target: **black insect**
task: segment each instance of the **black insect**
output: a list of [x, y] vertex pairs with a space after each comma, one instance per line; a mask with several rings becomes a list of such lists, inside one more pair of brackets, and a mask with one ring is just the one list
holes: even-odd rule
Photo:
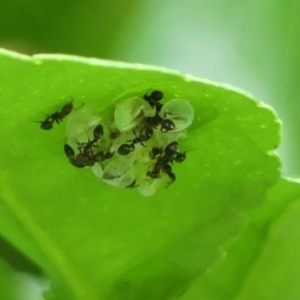
[[167, 164], [165, 166], [164, 164], [162, 168], [162, 172], [163, 172], [168, 175], [171, 181], [170, 181], [166, 187], [167, 187], [171, 184], [176, 180], [176, 175], [172, 172], [172, 168], [171, 165]]
[[104, 131], [103, 126], [100, 124], [94, 128], [93, 133], [94, 138], [86, 143], [78, 143], [78, 148], [79, 152], [76, 156], [73, 149], [67, 144], [64, 145], [64, 151], [66, 155], [69, 159], [70, 163], [76, 167], [81, 168], [88, 166], [91, 167], [97, 162], [101, 162], [112, 157], [114, 153], [109, 151], [100, 151], [94, 154], [93, 147], [98, 147], [97, 141], [104, 135]]
[[64, 147], [64, 151], [67, 157], [70, 158], [75, 157], [75, 153], [72, 147], [67, 144], [65, 144]]
[[[54, 122], [56, 122], [58, 124], [63, 121], [64, 118], [71, 113], [72, 110], [74, 109], [73, 104], [73, 99], [71, 99], [71, 101], [64, 105], [61, 110], [54, 113], [50, 115], [45, 115], [47, 116], [45, 120], [43, 121], [38, 121], [38, 123], [41, 123], [40, 128], [44, 130], [48, 130], [52, 129]], [[79, 107], [80, 108], [83, 104]]]
[[95, 161], [94, 163], [93, 157], [87, 156], [85, 156], [81, 153], [80, 153], [76, 155], [75, 154], [74, 150], [67, 144], [65, 144], [64, 147], [64, 151], [66, 155], [69, 159], [70, 163], [74, 166], [78, 168], [82, 168], [87, 166], [91, 166], [94, 165]]
[[150, 153], [150, 157], [151, 159], [155, 159], [156, 157], [157, 156], [162, 154], [163, 152], [163, 148], [155, 147], [153, 147]]
[[165, 152], [165, 160], [167, 160], [171, 163], [174, 161], [178, 163], [185, 161], [186, 155], [185, 153], [181, 153], [177, 151], [179, 146], [178, 142], [174, 141], [176, 142], [172, 142], [166, 147]]
[[156, 128], [160, 125], [162, 127], [160, 127], [162, 132], [167, 132], [171, 130], [175, 129], [175, 125], [173, 121], [166, 119], [166, 115], [169, 113], [165, 113], [163, 119], [159, 114], [160, 111], [163, 106], [164, 105], [159, 102], [163, 97], [164, 96], [163, 92], [156, 90], [149, 95], [145, 94], [143, 97], [144, 101], [145, 100], [149, 103], [151, 107], [155, 108], [155, 115], [152, 117], [148, 117], [145, 119], [147, 127]]
[[143, 97], [143, 99], [147, 101], [151, 107], [155, 107], [157, 112], [159, 112], [161, 109], [163, 105], [159, 102], [163, 97], [164, 96], [163, 92], [156, 90], [150, 93], [152, 94], [148, 95], [147, 96], [147, 92]]
[[159, 167], [156, 166], [153, 171], [147, 173], [147, 174], [149, 177], [154, 179], [159, 178], [161, 177], [161, 173], [164, 173], [168, 175], [171, 180], [172, 181], [168, 184], [172, 184], [176, 179], [176, 175], [172, 172], [172, 168], [171, 165], [165, 162], [165, 163], [159, 165]]
[[186, 154], [184, 153], [180, 153], [178, 152], [173, 155], [173, 159], [174, 161], [179, 163], [184, 161], [186, 157]]
[[165, 132], [164, 133], [169, 131], [175, 129], [175, 125], [173, 121], [168, 119], [165, 119], [167, 113], [166, 112], [163, 119], [156, 111], [156, 114], [152, 117], [146, 117], [145, 122], [146, 120], [146, 127], [157, 128], [160, 124], [161, 128], [161, 132]]
[[79, 147], [78, 148], [83, 155], [85, 156], [89, 156], [93, 155], [93, 150], [92, 152], [93, 147], [98, 147], [97, 141], [103, 136], [104, 132], [103, 126], [100, 124], [96, 126], [93, 131], [93, 136], [94, 136], [93, 140], [90, 140], [86, 143], [79, 143]]
[[149, 127], [146, 127], [144, 131], [141, 131], [139, 136], [132, 140], [129, 140], [125, 143], [121, 145], [120, 146], [118, 149], [118, 153], [121, 155], [126, 155], [135, 150], [135, 144], [139, 143], [144, 146], [143, 142], [148, 141], [153, 135], [153, 129]]
[[52, 116], [47, 116], [47, 118], [43, 121], [38, 121], [38, 123], [41, 123], [40, 127], [42, 127], [40, 128], [44, 130], [48, 130], [52, 129], [53, 125], [53, 121]]
[[114, 152], [110, 152], [109, 150], [107, 151], [101, 151], [93, 155], [93, 158], [94, 162], [102, 162], [107, 159], [111, 158], [114, 154]]
[[161, 177], [161, 173], [164, 173], [168, 175], [171, 180], [170, 184], [174, 182], [176, 178], [175, 174], [172, 172], [172, 168], [170, 164], [174, 161], [176, 162], [180, 162], [184, 161], [186, 157], [185, 153], [181, 153], [177, 151], [179, 146], [178, 142], [174, 141], [167, 145], [164, 151], [164, 153], [161, 148], [156, 147], [152, 148], [152, 152], [150, 156], [152, 158], [158, 157], [154, 166], [152, 170], [147, 172], [147, 176], [148, 176], [154, 179], [157, 178]]
[[127, 144], [125, 143], [121, 145], [120, 146], [118, 149], [118, 153], [121, 155], [126, 155], [135, 150], [135, 147], [133, 143]]
[[72, 148], [72, 147], [65, 143], [64, 147], [64, 151], [69, 160], [72, 165], [78, 168], [82, 168], [87, 166], [91, 167], [92, 166], [97, 162], [102, 162], [107, 159], [111, 158], [113, 156], [114, 152], [106, 151], [101, 151], [94, 154], [95, 153], [86, 153], [80, 152], [76, 155], [75, 156], [75, 152]]
[[[179, 146], [178, 142], [174, 141], [167, 145], [164, 151], [164, 153], [162, 151], [162, 150], [156, 147], [153, 148], [152, 151], [151, 157], [155, 157], [158, 156], [157, 160], [151, 173], [159, 175], [160, 171], [161, 170], [163, 166], [167, 165], [168, 163], [172, 163], [174, 159], [174, 156], [178, 153], [177, 151]], [[158, 154], [162, 153], [164, 154], [163, 155], [160, 155]], [[154, 153], [152, 152], [155, 151]]]

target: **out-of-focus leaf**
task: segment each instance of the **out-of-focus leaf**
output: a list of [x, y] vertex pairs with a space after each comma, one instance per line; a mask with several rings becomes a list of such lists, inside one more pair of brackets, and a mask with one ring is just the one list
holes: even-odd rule
[[31, 273], [37, 275], [41, 275], [41, 270], [24, 256], [19, 250], [14, 247], [4, 239], [0, 237], [0, 257], [8, 263], [11, 267], [20, 272], [24, 272]]
[[16, 282], [14, 279], [13, 271], [12, 270], [4, 261], [0, 259], [0, 299], [5, 300], [17, 300], [16, 297], [16, 291], [15, 293], [16, 286]]
[[249, 222], [242, 232], [235, 244], [230, 246], [225, 260], [221, 263], [214, 266], [204, 275], [195, 281], [182, 300], [191, 300], [196, 298], [212, 300], [239, 299], [271, 299], [278, 300], [282, 299], [293, 300], [299, 299], [299, 287], [298, 283], [300, 279], [299, 272], [299, 251], [298, 251], [300, 243], [299, 230], [298, 200], [300, 196], [300, 186], [298, 182], [285, 179], [281, 179], [268, 193], [268, 197], [264, 204], [252, 212], [250, 216]]
[[62, 2], [57, 0], [49, 1], [27, 0], [22, 1], [12, 0], [3, 0], [1, 3], [1, 19], [2, 25], [0, 29], [0, 46], [23, 52], [30, 54], [41, 52], [52, 53], [66, 53], [77, 54], [101, 57], [105, 58], [110, 57], [110, 51], [115, 40], [118, 40], [118, 30], [126, 25], [126, 19], [131, 10], [134, 10], [135, 0], [122, 0], [100, 1], [91, 0], [81, 1], [66, 1]]

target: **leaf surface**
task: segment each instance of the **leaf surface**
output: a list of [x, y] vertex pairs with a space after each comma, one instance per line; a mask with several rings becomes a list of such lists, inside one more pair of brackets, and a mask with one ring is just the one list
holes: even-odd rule
[[225, 259], [220, 263], [213, 266], [207, 273], [200, 277], [191, 285], [189, 290], [182, 298], [182, 300], [191, 300], [197, 297], [201, 299], [215, 300], [234, 299], [240, 300], [251, 299], [287, 299], [291, 300], [299, 298], [299, 292], [298, 283], [300, 279], [299, 272], [299, 252], [298, 250], [300, 241], [299, 232], [299, 204], [300, 188], [299, 181], [291, 178], [282, 178], [279, 182], [268, 191], [266, 200], [262, 205], [251, 212], [249, 216], [249, 222], [242, 231], [235, 243], [228, 248], [228, 252]]
[[[3, 50], [0, 54], [0, 67], [4, 71], [0, 80], [1, 96], [1, 119], [0, 136], [2, 140], [0, 163], [0, 229], [2, 234], [40, 266], [52, 279], [54, 297], [58, 299], [114, 299], [168, 299], [183, 294], [194, 280], [218, 259], [222, 257], [228, 244], [244, 224], [250, 209], [262, 203], [266, 197], [266, 192], [279, 180], [280, 168], [279, 158], [273, 153], [280, 141], [280, 123], [272, 110], [246, 94], [230, 87], [195, 78], [162, 68], [60, 55], [36, 55], [32, 58]], [[173, 167], [178, 179], [168, 189], [160, 188], [154, 196], [147, 198], [140, 196], [136, 190], [112, 188], [100, 181], [87, 169], [77, 169], [70, 165], [63, 151], [63, 146], [66, 141], [65, 121], [47, 132], [40, 129], [39, 124], [33, 122], [44, 118], [40, 111], [49, 114], [61, 108], [72, 96], [75, 100], [75, 107], [82, 103], [97, 114], [102, 112], [117, 100], [145, 93], [151, 89], [163, 90], [166, 101], [176, 97], [189, 100], [195, 111], [195, 120], [188, 130], [188, 137], [180, 141], [180, 149], [188, 151], [186, 161]]]

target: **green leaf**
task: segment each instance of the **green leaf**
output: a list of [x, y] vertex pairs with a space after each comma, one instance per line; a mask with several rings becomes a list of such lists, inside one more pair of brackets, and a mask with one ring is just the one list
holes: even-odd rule
[[[0, 55], [0, 67], [4, 71], [1, 77], [1, 119], [0, 136], [2, 140], [0, 162], [0, 229], [2, 234], [40, 266], [51, 277], [53, 284], [53, 298], [58, 299], [112, 299], [168, 299], [183, 294], [192, 282], [217, 260], [222, 258], [224, 250], [245, 222], [250, 208], [255, 207], [263, 202], [267, 191], [279, 180], [280, 164], [278, 157], [272, 152], [280, 143], [280, 124], [273, 111], [248, 95], [229, 87], [184, 75], [162, 68], [59, 55], [37, 55], [32, 58], [3, 50]], [[73, 96], [78, 107], [81, 103], [96, 113], [100, 113], [120, 99], [146, 93], [150, 89], [163, 90], [166, 101], [176, 97], [189, 100], [195, 111], [195, 120], [188, 130], [188, 137], [180, 142], [180, 149], [188, 151], [186, 161], [173, 167], [178, 180], [168, 188], [160, 188], [154, 196], [147, 198], [141, 196], [136, 190], [115, 188], [105, 185], [87, 169], [78, 169], [71, 166], [63, 151], [63, 146], [66, 141], [65, 121], [49, 131], [43, 131], [36, 122], [44, 117], [40, 111], [50, 114], [59, 109]]]
[[7, 262], [16, 270], [20, 272], [24, 272], [33, 274], [37, 276], [41, 276], [41, 270], [29, 260], [28, 261], [28, 257], [24, 256], [19, 250], [14, 247], [4, 239], [0, 236], [0, 256], [3, 260]]
[[0, 260], [0, 298], [4, 300], [16, 300], [16, 290], [15, 292], [16, 287], [16, 283], [17, 283], [14, 277], [14, 274], [11, 268], [1, 259]]
[[[299, 299], [300, 292], [298, 283], [300, 279], [299, 273], [300, 263], [300, 255], [299, 251], [300, 239], [300, 189], [299, 182], [294, 184], [293, 191], [294, 197], [292, 202], [288, 203], [287, 207], [280, 212], [269, 226], [267, 235], [262, 246], [262, 250], [253, 267], [247, 277], [244, 285], [239, 294], [238, 299], [290, 299]], [[287, 198], [287, 196], [291, 196], [291, 192], [288, 193], [286, 188], [282, 188], [283, 185], [275, 191], [279, 194], [272, 193], [270, 200], [278, 202], [281, 197]], [[297, 185], [297, 197], [294, 196]], [[257, 222], [256, 217], [253, 222]]]
[[273, 187], [269, 190], [267, 199], [264, 204], [254, 210], [250, 215], [249, 222], [242, 232], [237, 241], [229, 247], [226, 258], [223, 262], [212, 267], [211, 270], [197, 280], [182, 299], [183, 300], [195, 299], [195, 295], [201, 299], [217, 300], [218, 299], [275, 299], [299, 299], [300, 294], [298, 283], [300, 279], [299, 272], [299, 243], [300, 239], [299, 234], [299, 208], [300, 186], [298, 181], [283, 178]]
[[88, 0], [84, 2], [76, 1], [69, 5], [57, 0], [49, 2], [42, 2], [34, 0], [25, 0], [21, 2], [3, 1], [1, 9], [2, 13], [2, 21], [5, 25], [0, 28], [0, 35], [1, 45], [17, 50], [29, 53], [35, 53], [41, 51], [51, 53], [66, 53], [83, 54], [102, 57], [108, 57], [115, 42], [118, 38], [118, 30], [122, 27], [131, 11], [135, 9], [135, 0], [115, 0], [111, 2], [102, 1], [96, 2]]

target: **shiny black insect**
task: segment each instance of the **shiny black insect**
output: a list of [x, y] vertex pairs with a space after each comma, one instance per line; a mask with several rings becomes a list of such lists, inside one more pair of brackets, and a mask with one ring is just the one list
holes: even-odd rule
[[121, 155], [126, 155], [135, 150], [135, 147], [133, 143], [127, 144], [125, 143], [121, 145], [120, 146], [118, 149], [118, 153]]
[[103, 161], [112, 157], [114, 153], [109, 151], [102, 151], [94, 154], [79, 152], [76, 156], [72, 147], [65, 143], [64, 147], [64, 151], [69, 160], [72, 165], [78, 168], [82, 168], [87, 166], [91, 167], [92, 166], [97, 162], [103, 162]]
[[132, 140], [130, 140], [123, 144], [118, 148], [118, 153], [121, 155], [126, 155], [135, 150], [135, 144], [139, 143], [144, 146], [143, 142], [148, 141], [153, 135], [153, 129], [149, 127], [147, 127], [144, 132], [142, 131], [139, 136]]
[[163, 92], [156, 90], [150, 93], [152, 94], [149, 95], [145, 94], [143, 97], [143, 99], [147, 101], [151, 107], [155, 107], [157, 112], [159, 112], [161, 109], [163, 105], [159, 102], [163, 97], [164, 96]]
[[186, 157], [186, 155], [185, 153], [181, 153], [177, 151], [179, 146], [178, 142], [174, 141], [176, 142], [171, 142], [165, 149], [165, 154], [166, 155], [162, 156], [166, 158], [164, 159], [171, 163], [174, 161], [179, 163], [184, 161]]
[[173, 159], [174, 161], [179, 163], [184, 161], [186, 157], [186, 154], [184, 153], [180, 153], [178, 152], [173, 155]]
[[163, 106], [164, 105], [159, 102], [163, 97], [164, 96], [163, 92], [156, 90], [149, 95], [145, 94], [142, 98], [147, 101], [151, 107], [155, 108], [156, 109], [155, 114], [153, 117], [147, 117], [146, 120], [147, 127], [157, 128], [160, 124], [161, 126], [161, 131], [163, 132], [167, 132], [171, 130], [175, 129], [175, 125], [172, 120], [166, 119], [165, 119], [167, 114], [166, 112], [163, 119], [159, 114]]
[[93, 155], [93, 150], [92, 152], [93, 147], [98, 147], [98, 145], [97, 143], [99, 139], [103, 137], [104, 131], [103, 126], [100, 124], [96, 126], [93, 131], [93, 136], [94, 136], [93, 140], [90, 140], [86, 143], [79, 143], [79, 147], [78, 148], [81, 153], [85, 156], [89, 156]]
[[93, 155], [93, 158], [94, 162], [102, 162], [107, 159], [111, 158], [114, 154], [114, 152], [110, 152], [109, 150], [107, 151], [101, 151]]
[[41, 129], [46, 130], [48, 130], [52, 129], [53, 125], [53, 121], [51, 116], [47, 116], [47, 118], [43, 121], [39, 121], [37, 122], [42, 124], [40, 125]]
[[167, 112], [164, 116], [164, 118], [162, 118], [156, 111], [156, 114], [152, 117], [146, 117], [145, 122], [146, 120], [146, 127], [155, 128], [157, 128], [160, 124], [161, 128], [161, 132], [165, 132], [164, 133], [169, 131], [175, 129], [175, 125], [174, 122], [168, 119], [165, 119]]
[[[52, 129], [54, 122], [56, 122], [58, 124], [63, 121], [64, 118], [71, 113], [72, 110], [74, 109], [73, 104], [73, 99], [71, 99], [71, 101], [64, 105], [61, 110], [54, 113], [50, 115], [45, 115], [47, 116], [45, 120], [43, 121], [38, 121], [38, 123], [41, 123], [40, 128], [44, 130], [48, 130]], [[80, 108], [82, 106], [81, 104]]]
[[171, 184], [176, 180], [176, 176], [172, 171], [172, 167], [168, 164], [164, 165], [163, 164], [162, 170], [164, 173], [168, 175], [171, 181], [170, 181], [166, 187], [167, 187]]
[[148, 176], [154, 179], [159, 178], [161, 177], [161, 173], [164, 173], [168, 175], [171, 181], [169, 184], [172, 184], [176, 179], [176, 175], [172, 172], [172, 168], [171, 165], [165, 162], [161, 164], [160, 164], [158, 168], [157, 167], [152, 171], [147, 173]]
[[89, 156], [85, 156], [81, 153], [75, 155], [75, 153], [71, 146], [70, 146], [67, 144], [65, 144], [64, 147], [64, 151], [66, 155], [69, 159], [70, 163], [74, 166], [78, 168], [82, 168], [87, 166], [91, 166], [94, 165], [94, 161]]
[[93, 131], [93, 140], [89, 140], [88, 142], [84, 143], [78, 143], [78, 148], [79, 152], [76, 156], [73, 149], [67, 144], [64, 145], [64, 151], [69, 160], [71, 164], [79, 168], [82, 168], [86, 166], [92, 166], [97, 162], [101, 162], [107, 159], [112, 157], [114, 153], [112, 153], [109, 151], [101, 151], [94, 154], [93, 147], [98, 147], [97, 141], [102, 138], [104, 134], [104, 130], [102, 125], [98, 124]]
[[160, 148], [154, 147], [152, 150], [152, 157], [159, 156], [157, 155], [161, 154], [157, 159], [152, 172], [155, 174], [160, 172], [160, 170], [162, 167], [162, 166], [173, 162], [174, 158], [178, 152], [177, 152], [179, 145], [177, 141], [174, 141], [167, 145], [164, 151], [164, 153], [162, 156], [162, 150], [158, 149]]
[[177, 151], [179, 146], [178, 142], [174, 141], [167, 145], [164, 151], [164, 155], [163, 152], [161, 148], [154, 147], [150, 156], [152, 158], [158, 157], [154, 166], [152, 170], [147, 172], [147, 176], [148, 176], [152, 178], [160, 178], [162, 172], [168, 175], [171, 180], [170, 184], [174, 182], [176, 178], [175, 174], [172, 172], [172, 168], [170, 164], [174, 161], [176, 162], [180, 162], [184, 161], [186, 157], [185, 153], [181, 153]]
[[157, 156], [163, 154], [163, 148], [155, 147], [153, 147], [150, 153], [150, 157], [151, 159], [155, 159], [156, 157]]

